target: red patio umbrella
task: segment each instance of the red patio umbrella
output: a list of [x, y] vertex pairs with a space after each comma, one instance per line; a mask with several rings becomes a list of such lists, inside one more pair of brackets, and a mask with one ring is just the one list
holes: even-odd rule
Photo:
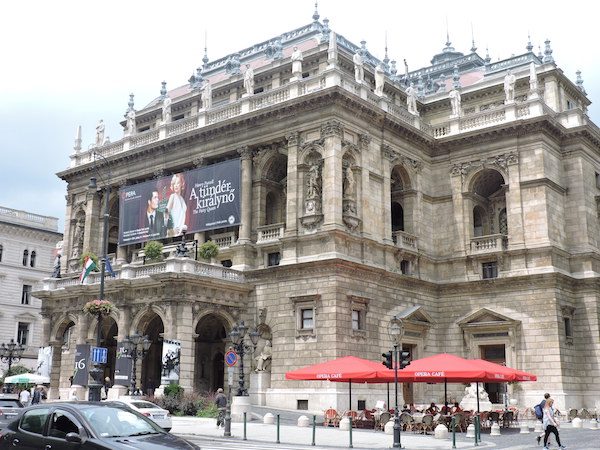
[[393, 371], [385, 368], [382, 363], [351, 356], [346, 356], [287, 372], [284, 377], [289, 380], [317, 380], [322, 381], [327, 380], [335, 382], [349, 382], [349, 401], [350, 409], [352, 409], [351, 396], [351, 382], [366, 383], [381, 383], [390, 381], [388, 373], [386, 376], [386, 371], [391, 373], [391, 381], [393, 381]]
[[533, 374], [523, 371], [505, 366], [481, 359], [472, 360], [481, 366], [506, 373], [509, 378], [508, 381], [537, 381], [537, 376]]

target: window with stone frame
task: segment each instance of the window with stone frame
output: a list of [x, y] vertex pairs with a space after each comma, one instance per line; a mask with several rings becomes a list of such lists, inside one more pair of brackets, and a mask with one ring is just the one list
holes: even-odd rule
[[29, 264], [31, 268], [35, 267], [36, 261], [36, 251], [32, 251], [30, 256], [30, 260]]
[[350, 321], [350, 326], [354, 336], [363, 337], [366, 333], [366, 317], [368, 309], [369, 299], [367, 298], [351, 295], [348, 296], [351, 314]]
[[27, 266], [29, 257], [29, 252], [27, 249], [23, 251], [23, 257], [22, 264], [23, 266]]
[[0, 263], [2, 260], [3, 250], [3, 246], [1, 243], [0, 245]]
[[561, 306], [561, 310], [563, 318], [564, 332], [566, 342], [569, 346], [573, 344], [573, 319], [575, 308], [568, 306]]
[[292, 302], [296, 319], [296, 337], [307, 338], [312, 337], [316, 337], [317, 323], [317, 304], [320, 299], [320, 294], [315, 294], [313, 295], [309, 295], [293, 297], [289, 297]]
[[24, 305], [29, 305], [30, 303], [31, 298], [32, 286], [30, 285], [25, 284], [22, 289], [22, 293], [21, 304]]
[[496, 261], [492, 261], [494, 262], [488, 262], [482, 263], [482, 278], [485, 279], [490, 279], [497, 278], [498, 276], [498, 266]]
[[22, 344], [20, 345], [26, 346], [28, 345], [30, 324], [26, 322], [18, 322], [17, 333], [17, 343]]

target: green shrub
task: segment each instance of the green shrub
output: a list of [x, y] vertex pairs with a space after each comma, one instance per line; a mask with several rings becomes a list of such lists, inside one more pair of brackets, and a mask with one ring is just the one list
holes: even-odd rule
[[201, 417], [216, 418], [218, 414], [218, 410], [217, 406], [213, 403], [212, 404], [208, 404], [203, 408], [202, 409], [197, 411], [196, 415], [197, 417]]
[[198, 252], [199, 256], [203, 259], [209, 261], [214, 258], [219, 254], [219, 249], [218, 245], [214, 242], [209, 240], [198, 247]]
[[180, 401], [179, 398], [170, 396], [162, 396], [160, 397], [149, 398], [149, 401], [156, 404], [162, 408], [168, 410], [171, 414], [175, 414], [179, 409], [179, 405]]
[[146, 260], [155, 261], [159, 261], [163, 259], [163, 243], [156, 241], [148, 241], [144, 247], [144, 252]]
[[166, 396], [180, 398], [182, 397], [185, 389], [178, 384], [170, 384], [165, 387], [164, 391], [164, 395]]

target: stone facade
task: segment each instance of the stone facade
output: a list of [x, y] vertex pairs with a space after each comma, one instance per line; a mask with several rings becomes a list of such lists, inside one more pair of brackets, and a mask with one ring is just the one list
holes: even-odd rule
[[[42, 332], [43, 319], [40, 315], [42, 303], [40, 299], [31, 294], [42, 287], [42, 280], [52, 274], [56, 256], [62, 236], [58, 231], [58, 219], [0, 206], [0, 287], [0, 306], [0, 343], [8, 344], [11, 339], [26, 346], [21, 361], [11, 363], [13, 365], [20, 364], [32, 369], [36, 369], [39, 347], [43, 345]], [[3, 369], [7, 369], [7, 364], [3, 363]]]
[[[112, 376], [116, 343], [137, 330], [152, 339], [151, 355], [139, 363], [146, 389], [155, 387], [160, 370], [160, 339], [181, 340], [181, 383], [186, 389], [213, 390], [224, 383], [223, 356], [229, 346], [227, 335], [237, 321], [256, 326], [261, 334], [255, 356], [268, 339], [273, 343], [270, 383], [261, 375], [260, 394], [267, 405], [317, 410], [329, 407], [347, 408], [347, 386], [328, 383], [285, 381], [286, 370], [350, 354], [375, 360], [392, 346], [386, 327], [394, 314], [402, 318], [406, 328], [403, 343], [414, 359], [441, 352], [488, 359], [538, 374], [538, 382], [509, 387], [509, 394], [529, 406], [549, 390], [561, 409], [576, 406], [594, 407], [600, 392], [592, 381], [600, 375], [600, 310], [598, 302], [600, 134], [585, 113], [589, 103], [582, 88], [568, 80], [552, 59], [528, 52], [493, 64], [474, 53], [465, 56], [448, 45], [431, 66], [399, 77], [386, 61], [383, 95], [374, 95], [374, 69], [381, 61], [317, 21], [275, 39], [282, 58], [273, 58], [272, 42], [261, 44], [203, 66], [190, 84], [167, 93], [172, 100], [172, 122], [163, 123], [160, 99], [137, 111], [134, 132], [125, 131], [124, 139], [85, 151], [77, 143], [70, 167], [58, 175], [68, 182], [65, 245], [71, 256], [61, 280], [49, 280], [39, 295], [50, 322], [44, 338], [58, 347], [69, 328], [77, 343], [94, 342], [95, 327], [81, 311], [84, 302], [97, 296], [99, 276], [93, 275], [85, 286], [77, 284], [78, 254], [89, 249], [100, 254], [102, 194], [86, 186], [97, 170], [110, 174], [109, 254], [117, 277], [106, 279], [106, 296], [118, 306], [101, 330], [111, 354], [107, 375]], [[173, 256], [176, 242], [165, 240], [165, 261], [145, 264], [140, 245], [117, 246], [119, 216], [116, 188], [233, 158], [241, 158], [242, 225], [194, 234], [197, 244], [211, 238], [220, 246], [220, 255], [211, 263]], [[402, 398], [420, 403], [442, 398], [442, 386], [403, 386]], [[54, 360], [53, 388], [67, 388], [72, 355]], [[372, 404], [386, 395], [381, 386], [356, 386], [354, 398]], [[292, 77], [290, 54], [295, 45], [303, 52], [302, 77]], [[254, 93], [245, 93], [239, 62], [254, 69]], [[509, 68], [515, 76], [515, 101], [505, 101], [504, 76]], [[407, 88], [411, 81], [418, 86], [417, 114], [407, 111]], [[362, 52], [366, 79], [357, 83], [352, 62], [354, 53]], [[461, 90], [462, 111], [453, 115], [448, 92], [453, 85]], [[491, 385], [489, 396], [499, 403], [504, 386]], [[460, 397], [464, 386], [450, 386], [451, 397]], [[250, 356], [245, 361], [249, 373], [253, 367]], [[538, 82], [530, 83], [532, 69]]]

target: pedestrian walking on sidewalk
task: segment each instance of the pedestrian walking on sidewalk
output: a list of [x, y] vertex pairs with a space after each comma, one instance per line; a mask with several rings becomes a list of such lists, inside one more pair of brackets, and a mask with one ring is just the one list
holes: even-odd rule
[[545, 404], [543, 418], [543, 426], [545, 431], [544, 442], [544, 450], [548, 450], [547, 441], [551, 432], [555, 435], [556, 441], [560, 449], [562, 450], [566, 448], [561, 443], [558, 430], [559, 426], [559, 422], [555, 415], [555, 410], [553, 407], [554, 400], [552, 398], [548, 398]]
[[215, 398], [215, 403], [218, 409], [217, 424], [217, 428], [225, 425], [225, 411], [227, 404], [227, 398], [223, 392], [223, 388], [217, 388], [217, 394]]
[[[534, 411], [537, 419], [541, 422], [543, 422], [543, 411], [545, 407], [545, 404], [548, 398], [550, 398], [550, 394], [545, 392], [544, 397], [544, 398], [539, 404], [534, 407]], [[537, 443], [539, 445], [541, 441], [542, 438], [544, 438], [545, 434], [544, 432], [542, 433], [536, 437]]]

